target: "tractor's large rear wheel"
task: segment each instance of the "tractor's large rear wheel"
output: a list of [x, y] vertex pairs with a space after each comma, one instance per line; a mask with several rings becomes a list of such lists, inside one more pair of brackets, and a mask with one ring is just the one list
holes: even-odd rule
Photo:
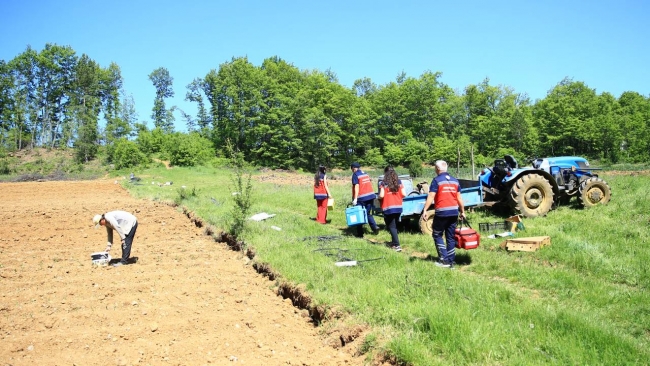
[[578, 197], [579, 204], [585, 207], [592, 207], [601, 204], [607, 204], [611, 198], [611, 189], [607, 183], [601, 179], [596, 177], [592, 177], [583, 181], [580, 186], [580, 191]]
[[542, 176], [538, 174], [527, 174], [518, 179], [513, 185], [510, 192], [511, 206], [519, 213], [527, 217], [545, 216], [551, 209], [554, 201], [553, 198], [554, 194], [551, 184]]
[[419, 225], [420, 229], [422, 233], [427, 235], [432, 236], [433, 232], [432, 226], [434, 220], [435, 210], [430, 210], [428, 211], [427, 212], [427, 218], [428, 218], [425, 222], [420, 216]]

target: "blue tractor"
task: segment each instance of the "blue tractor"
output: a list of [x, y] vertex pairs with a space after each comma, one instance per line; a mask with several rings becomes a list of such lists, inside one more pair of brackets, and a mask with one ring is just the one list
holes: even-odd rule
[[493, 167], [484, 169], [479, 176], [479, 181], [483, 191], [483, 201], [487, 204], [506, 205], [515, 210], [516, 213], [528, 217], [545, 216], [555, 205], [568, 203], [573, 197], [577, 197], [578, 203], [585, 208], [601, 204], [607, 204], [611, 198], [611, 189], [607, 183], [600, 178], [593, 172], [601, 169], [590, 167], [588, 161], [581, 157], [569, 156], [533, 159], [531, 167], [519, 167], [517, 162], [511, 155], [507, 155], [502, 159], [496, 159]]

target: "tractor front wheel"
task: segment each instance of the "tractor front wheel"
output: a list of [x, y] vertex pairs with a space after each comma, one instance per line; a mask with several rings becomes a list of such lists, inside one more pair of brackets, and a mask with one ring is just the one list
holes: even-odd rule
[[519, 213], [527, 217], [545, 216], [551, 209], [554, 201], [553, 198], [554, 194], [551, 184], [542, 176], [538, 174], [527, 174], [518, 179], [513, 185], [510, 192], [511, 205]]
[[580, 192], [578, 196], [578, 200], [579, 204], [585, 207], [592, 207], [601, 204], [607, 204], [611, 198], [611, 189], [607, 183], [599, 178], [593, 177], [583, 181], [580, 186]]
[[428, 220], [424, 221], [420, 216], [419, 222], [419, 226], [422, 233], [427, 235], [432, 236], [433, 232], [432, 226], [434, 220], [435, 210], [431, 210], [427, 211], [427, 213]]

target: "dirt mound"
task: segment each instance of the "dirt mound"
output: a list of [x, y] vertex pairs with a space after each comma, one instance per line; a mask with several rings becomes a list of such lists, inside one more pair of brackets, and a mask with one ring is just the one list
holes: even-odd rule
[[[348, 343], [358, 338], [363, 328], [354, 328], [337, 336], [336, 349], [329, 346], [332, 337], [320, 336], [307, 311], [295, 307], [272, 290], [273, 284], [265, 275], [257, 273], [248, 257], [212, 240], [191, 216], [162, 203], [133, 199], [118, 185], [107, 181], [0, 183], [0, 221], [4, 223], [0, 228], [0, 358], [1, 364], [24, 365], [76, 364], [81, 365], [181, 364], [316, 365], [362, 365], [363, 358], [353, 356], [358, 347]], [[139, 222], [131, 256], [138, 258], [136, 264], [114, 268], [92, 266], [90, 254], [105, 249], [106, 229], [94, 230], [91, 221], [93, 214], [122, 209], [135, 213]], [[112, 253], [115, 258], [121, 254], [118, 244]]]

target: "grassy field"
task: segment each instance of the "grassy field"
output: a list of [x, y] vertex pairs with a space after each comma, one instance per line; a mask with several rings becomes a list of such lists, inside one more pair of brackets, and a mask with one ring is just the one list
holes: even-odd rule
[[[612, 365], [650, 364], [650, 248], [649, 244], [650, 208], [650, 176], [634, 173], [600, 175], [612, 186], [613, 198], [609, 205], [583, 210], [572, 203], [550, 212], [546, 218], [524, 219], [525, 230], [517, 233], [517, 237], [549, 235], [553, 244], [536, 252], [507, 252], [498, 246], [504, 239], [488, 239], [484, 233], [480, 249], [459, 253], [455, 271], [433, 266], [436, 253], [432, 238], [419, 233], [417, 223], [405, 226], [399, 234], [404, 251], [398, 254], [382, 244], [391, 240], [387, 231], [361, 239], [353, 237], [346, 225], [344, 209], [351, 196], [347, 172], [333, 173], [332, 177], [344, 183], [330, 186], [338, 205], [329, 214], [330, 224], [321, 226], [314, 221], [316, 209], [310, 184], [312, 174], [295, 175], [293, 185], [259, 178], [275, 175], [255, 171], [252, 214], [265, 212], [276, 216], [260, 222], [249, 221], [242, 239], [257, 252], [254, 261], [267, 264], [287, 282], [304, 285], [312, 299], [312, 304], [349, 313], [353, 321], [370, 325], [374, 332], [361, 342], [369, 353], [384, 352], [402, 363], [415, 365], [464, 364], [496, 365], [529, 364]], [[154, 169], [138, 172], [142, 184], [123, 183], [136, 196], [157, 200], [175, 201], [216, 227], [227, 231], [233, 207], [233, 175], [228, 169], [196, 168]], [[468, 215], [473, 225], [505, 219], [488, 211], [475, 210]], [[336, 267], [333, 262], [347, 259], [359, 260], [374, 259], [352, 267]], [[173, 185], [160, 187], [150, 182], [174, 181]]]

